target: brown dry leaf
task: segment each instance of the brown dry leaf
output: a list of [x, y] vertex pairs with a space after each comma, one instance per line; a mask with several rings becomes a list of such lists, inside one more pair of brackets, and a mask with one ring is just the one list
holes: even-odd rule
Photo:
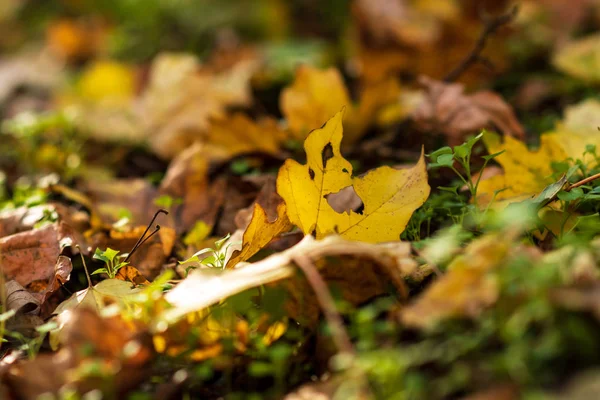
[[[91, 206], [91, 210], [93, 214], [94, 228], [99, 228], [98, 224], [105, 226], [109, 226], [118, 221], [121, 217], [121, 213], [124, 209], [132, 214], [129, 223], [134, 226], [147, 224], [150, 220], [158, 207], [154, 203], [154, 199], [158, 196], [157, 191], [146, 179], [119, 179], [106, 181], [100, 180], [89, 180], [82, 184], [82, 191], [88, 196], [82, 204]], [[76, 198], [72, 197], [74, 201], [78, 201]]]
[[459, 15], [459, 6], [456, 1], [436, 0], [406, 2], [405, 0], [357, 0], [353, 5], [354, 14], [363, 33], [367, 34], [372, 41], [380, 46], [391, 43], [418, 47], [432, 44], [439, 38], [443, 31], [442, 21], [455, 20]]
[[180, 153], [171, 163], [159, 189], [159, 195], [167, 195], [175, 199], [182, 199], [181, 204], [174, 205], [170, 210], [170, 218], [174, 218], [174, 225], [177, 233], [188, 231], [199, 221], [203, 221], [207, 226], [212, 228], [216, 220], [217, 214], [224, 200], [226, 180], [217, 177], [213, 182], [209, 181], [208, 171], [209, 163], [206, 148], [201, 144], [197, 143]]
[[139, 270], [131, 265], [127, 265], [121, 268], [120, 268], [118, 272], [115, 277], [117, 279], [130, 282], [136, 285], [140, 285], [149, 284], [150, 282], [141, 274]]
[[484, 128], [498, 129], [506, 135], [522, 139], [524, 135], [524, 131], [517, 119], [511, 107], [498, 95], [490, 91], [482, 91], [466, 96], [463, 84], [453, 83], [449, 84], [421, 76], [420, 83], [425, 87], [425, 99], [414, 111], [412, 116], [418, 128], [423, 131], [440, 132], [447, 136], [449, 145], [459, 145], [464, 142], [467, 135], [479, 133]]
[[458, 257], [448, 266], [448, 272], [433, 283], [412, 304], [401, 310], [400, 319], [406, 326], [423, 329], [432, 327], [439, 321], [449, 318], [475, 318], [487, 307], [493, 304], [498, 296], [498, 283], [492, 272], [514, 251], [514, 245], [508, 235], [490, 235], [472, 242], [465, 250], [464, 255]]
[[46, 211], [55, 211], [55, 207], [51, 205], [39, 205], [31, 207], [24, 206], [13, 209], [8, 209], [0, 211], [0, 238], [21, 232], [33, 229], [34, 225], [44, 217]]
[[[120, 398], [128, 391], [137, 386], [147, 375], [149, 371], [147, 368], [153, 356], [149, 339], [139, 327], [118, 317], [102, 318], [94, 311], [89, 309], [78, 309], [65, 318], [65, 326], [61, 334], [61, 342], [66, 345], [56, 353], [39, 355], [35, 360], [21, 360], [12, 364], [3, 378], [9, 389], [21, 399], [33, 399], [45, 393], [57, 394], [68, 385], [76, 389], [78, 393], [83, 394], [93, 389], [103, 387], [115, 389], [112, 394]], [[102, 378], [96, 373], [97, 369], [85, 368], [93, 365], [100, 369]], [[107, 386], [99, 385], [98, 379], [102, 379]]]
[[20, 284], [25, 287], [36, 281], [42, 281], [49, 282], [53, 280], [55, 275], [55, 266], [64, 245], [69, 239], [65, 234], [65, 224], [52, 224], [44, 227], [25, 232], [14, 234], [0, 239], [0, 266], [8, 280], [14, 279]]
[[[423, 74], [434, 77], [443, 77], [453, 68], [461, 63], [466, 55], [471, 51], [482, 30], [481, 11], [481, 2], [476, 1], [416, 0], [365, 0], [354, 2], [353, 15], [359, 28], [355, 40], [358, 45], [357, 57], [354, 61], [356, 71], [364, 81], [377, 82], [383, 79], [403, 72], [413, 75]], [[502, 70], [508, 59], [504, 51], [507, 33], [501, 31], [489, 38], [489, 44], [483, 54], [494, 65], [496, 70]], [[492, 74], [488, 68], [476, 64], [462, 77], [462, 81], [471, 83], [491, 78]], [[486, 2], [485, 9], [488, 13], [496, 15], [505, 12], [508, 0], [498, 0], [493, 2]]]
[[149, 84], [143, 95], [140, 114], [152, 148], [160, 157], [172, 158], [195, 142], [205, 140], [212, 118], [224, 117], [226, 107], [248, 105], [251, 100], [249, 81], [259, 63], [253, 59], [242, 60], [228, 69], [217, 73], [209, 70], [202, 70], [198, 61], [194, 56], [185, 54], [161, 54], [155, 59], [151, 67]]
[[17, 313], [24, 314], [39, 314], [40, 304], [38, 299], [20, 285], [17, 281], [12, 280], [5, 283], [6, 302], [6, 306], [5, 310], [13, 310]]

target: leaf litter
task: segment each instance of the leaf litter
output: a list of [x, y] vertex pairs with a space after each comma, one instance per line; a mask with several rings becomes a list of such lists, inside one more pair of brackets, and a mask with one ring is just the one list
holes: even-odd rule
[[600, 168], [596, 61], [599, 23], [595, 1], [523, 1], [518, 10], [506, 2], [377, 0], [313, 5], [296, 1], [206, 2], [202, 5], [120, 1], [104, 6], [63, 4], [42, 9], [28, 2], [10, 1], [0, 8], [0, 395], [1, 399], [52, 398], [384, 398], [597, 398], [600, 270]]

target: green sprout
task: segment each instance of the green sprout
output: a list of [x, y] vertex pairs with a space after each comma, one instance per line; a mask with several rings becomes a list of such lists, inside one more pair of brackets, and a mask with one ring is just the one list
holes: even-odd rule
[[[216, 241], [215, 240], [214, 248], [205, 248], [197, 252], [187, 259], [179, 262], [180, 264], [195, 263], [203, 265], [212, 268], [224, 269], [226, 264], [226, 256], [229, 249], [233, 243], [230, 243], [225, 246], [224, 245], [230, 237], [232, 235], [228, 234], [226, 236]], [[198, 265], [192, 265], [186, 269], [186, 275], [188, 274], [190, 269], [195, 269]]]
[[109, 248], [103, 251], [96, 247], [95, 254], [93, 255], [93, 259], [101, 260], [105, 263], [105, 267], [96, 270], [90, 275], [94, 275], [104, 273], [111, 279], [116, 277], [116, 275], [121, 268], [129, 264], [127, 261], [119, 261], [127, 256], [123, 254], [119, 256], [119, 251]]

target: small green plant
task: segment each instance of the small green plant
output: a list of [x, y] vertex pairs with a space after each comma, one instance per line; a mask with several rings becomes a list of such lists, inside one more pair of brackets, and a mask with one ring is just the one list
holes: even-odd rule
[[[214, 248], [205, 248], [197, 252], [187, 259], [179, 263], [181, 264], [196, 263], [212, 268], [224, 269], [226, 264], [226, 258], [227, 252], [233, 243], [228, 243], [225, 247], [225, 244], [232, 235], [228, 234], [226, 236], [216, 241], [215, 240]], [[190, 269], [194, 269], [198, 265], [192, 265], [186, 268], [186, 275], [189, 273]]]
[[[461, 145], [452, 148], [447, 146], [439, 149], [429, 155], [432, 162], [429, 166], [430, 169], [445, 167], [450, 168], [457, 176], [460, 180], [469, 190], [475, 208], [477, 208], [477, 191], [482, 175], [480, 173], [476, 179], [473, 178], [475, 174], [471, 167], [471, 159], [474, 145], [482, 139], [485, 131], [483, 132], [469, 140]], [[480, 171], [483, 171], [490, 161], [502, 154], [504, 150], [500, 152], [482, 157], [484, 161]], [[456, 193], [459, 187], [439, 187], [440, 190], [449, 191]], [[460, 172], [455, 166], [455, 162], [459, 164], [464, 172]]]
[[93, 259], [101, 260], [105, 263], [105, 267], [96, 270], [90, 275], [94, 275], [104, 273], [110, 278], [114, 278], [119, 270], [123, 267], [129, 264], [126, 260], [119, 261], [127, 256], [123, 254], [119, 256], [119, 251], [109, 248], [103, 251], [96, 247], [95, 254], [93, 255]]

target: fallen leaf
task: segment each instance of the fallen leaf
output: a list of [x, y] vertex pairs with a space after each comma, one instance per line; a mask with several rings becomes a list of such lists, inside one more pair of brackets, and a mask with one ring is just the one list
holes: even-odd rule
[[38, 314], [40, 307], [40, 303], [38, 299], [21, 286], [18, 282], [12, 280], [5, 283], [4, 288], [6, 295], [6, 311], [14, 310], [16, 313], [27, 314]]
[[223, 158], [231, 158], [242, 154], [261, 153], [273, 155], [277, 155], [283, 142], [288, 139], [286, 133], [280, 128], [275, 120], [267, 118], [255, 122], [248, 117], [240, 113], [236, 113], [225, 118], [212, 120], [209, 127], [206, 140], [208, 148], [207, 152], [217, 152], [221, 154]]
[[94, 103], [113, 104], [126, 104], [131, 101], [135, 93], [135, 72], [131, 66], [110, 60], [104, 61], [96, 61], [87, 66], [83, 72], [77, 84], [78, 93], [82, 100]]
[[64, 233], [64, 224], [52, 224], [44, 227], [0, 238], [0, 266], [7, 279], [13, 279], [25, 287], [36, 281], [42, 281], [49, 282], [53, 280], [55, 275], [55, 265], [63, 248], [61, 241], [68, 240]]
[[400, 92], [400, 88], [397, 80], [390, 78], [365, 86], [359, 95], [359, 104], [355, 106], [349, 96], [348, 91], [338, 70], [332, 68], [321, 70], [303, 64], [297, 69], [294, 82], [283, 90], [280, 99], [280, 107], [286, 119], [292, 137], [300, 141], [305, 139], [311, 130], [321, 127], [336, 113], [343, 107], [347, 107], [348, 111], [344, 116], [344, 121], [346, 128], [346, 144], [351, 144], [357, 141], [365, 132], [367, 128], [375, 122], [377, 113], [387, 105], [398, 103]]
[[564, 119], [558, 123], [553, 131], [543, 134], [548, 136], [562, 147], [567, 157], [582, 160], [591, 167], [594, 167], [596, 161], [592, 154], [585, 154], [587, 145], [593, 145], [600, 150], [600, 132], [597, 127], [600, 127], [600, 119], [598, 117], [600, 110], [600, 102], [593, 99], [589, 99], [569, 107], [565, 107]]
[[55, 88], [61, 84], [64, 79], [63, 63], [47, 51], [43, 50], [31, 50], [12, 57], [0, 60], [0, 103], [4, 103], [19, 87], [28, 86], [45, 89]]
[[400, 319], [404, 325], [415, 328], [430, 328], [440, 321], [449, 318], [475, 318], [486, 308], [494, 304], [498, 296], [498, 283], [496, 278], [492, 273], [494, 269], [503, 264], [504, 260], [511, 255], [514, 245], [508, 237], [491, 235], [484, 237], [473, 242], [465, 249], [464, 255], [457, 257], [448, 267], [448, 272], [433, 283], [411, 304], [400, 311]]
[[491, 200], [516, 202], [529, 198], [543, 191], [545, 187], [553, 183], [552, 176], [552, 162], [559, 161], [564, 161], [567, 157], [562, 147], [556, 143], [555, 139], [547, 135], [542, 135], [540, 147], [537, 151], [533, 152], [528, 149], [526, 144], [506, 135], [502, 143], [499, 136], [490, 132], [486, 132], [483, 139], [490, 155], [503, 151], [505, 152], [494, 159], [503, 167], [504, 175], [497, 175], [481, 181], [478, 188], [477, 197], [477, 204], [481, 207], [486, 207]]
[[[352, 165], [340, 155], [340, 144], [342, 140], [342, 112], [338, 112], [323, 128], [313, 131], [306, 140], [304, 145], [307, 156], [307, 164], [303, 165], [288, 159], [279, 171], [277, 182], [277, 190], [286, 203], [288, 216], [291, 222], [299, 227], [306, 235], [315, 232], [318, 239], [335, 232], [344, 238], [369, 242], [378, 242], [398, 240], [413, 212], [425, 202], [430, 192], [423, 154], [416, 166], [401, 171], [388, 167], [381, 167], [373, 170], [361, 177], [352, 177]], [[351, 185], [364, 204], [364, 208], [361, 212], [337, 213], [327, 201], [326, 196], [340, 191]]]
[[129, 225], [135, 226], [147, 224], [150, 220], [158, 207], [153, 203], [158, 194], [156, 189], [146, 179], [119, 179], [103, 181], [98, 179], [84, 182], [80, 187], [88, 198], [79, 200], [73, 196], [69, 198], [91, 208], [94, 228], [109, 226], [120, 220], [125, 209], [129, 215]]
[[98, 20], [88, 19], [81, 21], [66, 18], [54, 21], [50, 23], [46, 31], [46, 40], [50, 48], [60, 56], [68, 60], [73, 61], [84, 59], [97, 53], [101, 48], [106, 38], [107, 30]]
[[[174, 229], [162, 225], [161, 228], [156, 235], [137, 248], [129, 260], [132, 266], [147, 279], [154, 279], [160, 272], [168, 256], [171, 254], [176, 236]], [[123, 253], [128, 253], [134, 246], [145, 230], [147, 226], [138, 226], [123, 231], [111, 230], [107, 232], [102, 231], [95, 233], [89, 238], [89, 242], [92, 249], [98, 248], [103, 249], [110, 248], [115, 249]], [[137, 275], [132, 270], [130, 274]]]
[[212, 183], [209, 179], [208, 172], [209, 164], [206, 154], [206, 149], [202, 144], [198, 143], [185, 150], [172, 161], [159, 188], [159, 195], [167, 195], [175, 199], [182, 199], [181, 203], [173, 206], [170, 210], [170, 215], [174, 220], [174, 225], [177, 233], [188, 231], [200, 220], [210, 227], [214, 226], [218, 212], [224, 200], [225, 180], [217, 177]]
[[241, 106], [249, 104], [251, 100], [249, 81], [258, 65], [257, 61], [253, 59], [241, 60], [226, 70], [217, 72], [208, 70], [203, 71], [198, 61], [192, 54], [162, 54], [156, 57], [151, 67], [149, 84], [142, 97], [140, 114], [152, 148], [161, 157], [172, 158], [195, 142], [205, 140], [212, 119], [222, 117], [227, 106]]
[[297, 140], [304, 140], [308, 132], [323, 125], [343, 107], [351, 105], [350, 97], [339, 72], [333, 67], [322, 71], [309, 66], [302, 66], [297, 69], [295, 79], [292, 85], [284, 89], [280, 98], [280, 107], [292, 133]]
[[565, 73], [574, 77], [590, 83], [596, 83], [600, 82], [600, 49], [600, 34], [595, 33], [576, 40], [562, 47], [554, 55], [552, 62], [558, 69]]
[[257, 202], [254, 206], [254, 211], [250, 223], [244, 232], [241, 250], [233, 252], [232, 256], [227, 263], [226, 268], [231, 268], [241, 261], [246, 261], [264, 247], [273, 239], [279, 235], [291, 229], [292, 225], [287, 216], [284, 202], [277, 207], [277, 219], [274, 221], [269, 221], [265, 211]]
[[413, 119], [419, 129], [425, 131], [440, 132], [447, 136], [450, 145], [459, 145], [465, 141], [467, 135], [479, 133], [484, 128], [497, 128], [506, 135], [522, 139], [524, 135], [524, 131], [517, 119], [511, 107], [498, 95], [490, 91], [483, 91], [468, 95], [464, 93], [464, 85], [456, 83], [444, 83], [422, 76], [419, 81], [425, 87], [425, 98], [412, 114]]
[[103, 308], [105, 305], [118, 301], [122, 302], [126, 301], [128, 297], [138, 292], [140, 290], [132, 287], [132, 283], [117, 279], [105, 279], [95, 285], [74, 293], [71, 297], [63, 302], [55, 309], [54, 313], [58, 315], [66, 311], [71, 311], [81, 306], [86, 307], [90, 307], [96, 310]]
[[149, 371], [147, 367], [153, 356], [149, 338], [140, 327], [118, 316], [106, 318], [101, 317], [94, 310], [80, 309], [63, 317], [64, 328], [61, 334], [61, 342], [65, 345], [56, 353], [38, 355], [35, 360], [20, 360], [10, 366], [3, 380], [18, 398], [31, 399], [50, 393], [57, 396], [67, 388], [84, 394], [95, 389], [105, 388], [104, 395], [123, 397], [146, 377]]
[[[410, 257], [410, 244], [402, 242], [386, 244], [373, 244], [350, 241], [334, 236], [318, 241], [307, 235], [302, 241], [287, 250], [274, 254], [263, 260], [250, 264], [238, 264], [237, 268], [218, 273], [205, 270], [193, 272], [174, 289], [165, 295], [165, 299], [174, 307], [164, 311], [157, 320], [175, 321], [187, 314], [199, 311], [223, 299], [251, 288], [294, 277], [293, 259], [300, 255], [308, 257], [314, 261], [326, 281], [330, 279], [341, 289], [345, 298], [353, 304], [358, 304], [388, 291], [391, 282], [401, 295], [406, 293], [404, 281], [404, 266]], [[291, 295], [286, 307], [295, 318], [305, 321], [313, 326], [321, 312], [310, 287], [304, 277], [286, 281], [282, 284]]]

